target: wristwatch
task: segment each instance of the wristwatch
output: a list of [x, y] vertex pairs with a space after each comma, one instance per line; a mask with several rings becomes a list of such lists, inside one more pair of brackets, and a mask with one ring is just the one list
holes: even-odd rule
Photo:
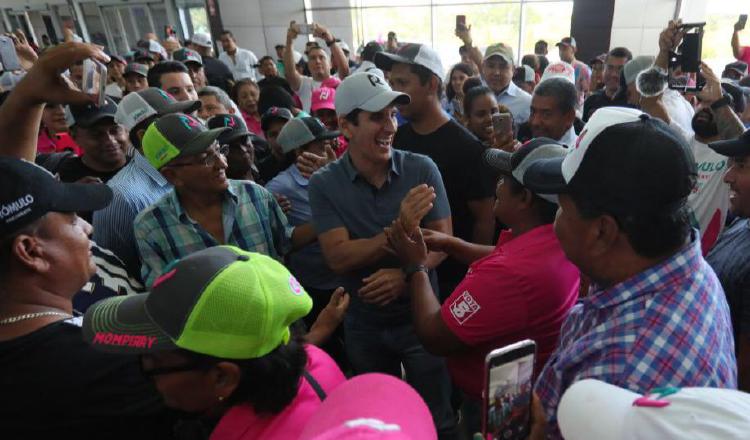
[[733, 99], [731, 95], [727, 93], [725, 93], [722, 97], [711, 104], [710, 107], [713, 110], [717, 110], [726, 105], [730, 105], [733, 103]]
[[327, 47], [329, 47], [329, 48], [336, 43], [336, 39], [334, 38], [333, 38], [329, 41], [324, 42], [326, 43]]
[[405, 276], [406, 281], [409, 282], [411, 278], [415, 273], [420, 272], [428, 273], [428, 269], [425, 265], [421, 264], [413, 265], [414, 264], [403, 267], [402, 266], [402, 270]]

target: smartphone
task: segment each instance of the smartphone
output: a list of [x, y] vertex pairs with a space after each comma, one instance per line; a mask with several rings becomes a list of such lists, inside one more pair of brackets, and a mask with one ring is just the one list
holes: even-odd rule
[[464, 15], [456, 15], [456, 30], [465, 30], [466, 28], [466, 16]]
[[741, 14], [739, 17], [738, 23], [739, 25], [739, 30], [743, 30], [745, 28], [747, 21], [748, 15], [746, 14]]
[[173, 26], [169, 25], [166, 25], [165, 28], [165, 38], [174, 37], [176, 36], [176, 32], [174, 30]]
[[298, 34], [313, 34], [314, 30], [314, 24], [307, 24], [301, 23], [295, 25]]
[[483, 420], [482, 427], [483, 438], [520, 440], [525, 439], [529, 436], [532, 393], [532, 378], [534, 369], [536, 352], [536, 343], [531, 340], [525, 340], [491, 351], [485, 358], [485, 385], [483, 393]]
[[22, 68], [12, 39], [6, 36], [0, 35], [0, 63], [2, 63], [2, 69], [6, 71], [22, 70]]
[[512, 118], [511, 114], [507, 113], [496, 113], [492, 115], [492, 123], [494, 132], [498, 137], [507, 135], [512, 132]]
[[106, 96], [105, 91], [107, 79], [107, 69], [105, 65], [93, 59], [85, 59], [83, 63], [83, 71], [82, 92], [98, 96], [98, 105], [100, 106], [104, 105]]

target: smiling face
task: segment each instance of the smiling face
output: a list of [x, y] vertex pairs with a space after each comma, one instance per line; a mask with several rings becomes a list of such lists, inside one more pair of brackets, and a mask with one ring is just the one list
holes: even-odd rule
[[733, 213], [739, 217], [746, 218], [750, 217], [750, 156], [732, 157], [728, 163], [729, 167], [724, 177], [724, 182], [728, 184], [730, 189], [730, 208]]
[[371, 112], [361, 111], [358, 115], [356, 125], [342, 117], [338, 121], [343, 133], [349, 140], [349, 153], [364, 161], [374, 164], [381, 165], [389, 162], [392, 151], [392, 143], [397, 127], [395, 105], [390, 105], [378, 112]]
[[74, 132], [74, 139], [79, 146], [83, 149], [89, 163], [103, 170], [109, 170], [118, 168], [124, 166], [126, 159], [125, 152], [128, 147], [128, 143], [127, 133], [122, 125], [117, 124], [110, 118], [105, 118], [92, 126], [87, 128], [81, 127], [77, 127]]
[[530, 109], [529, 123], [533, 137], [547, 137], [557, 140], [562, 138], [563, 136], [572, 126], [575, 119], [575, 110], [565, 112], [561, 110], [556, 97], [552, 96], [541, 96], [534, 94], [532, 98]]
[[245, 84], [237, 91], [237, 103], [240, 108], [247, 113], [253, 115], [257, 115], [258, 111], [259, 89], [255, 84]]
[[223, 193], [230, 186], [226, 174], [226, 170], [228, 166], [226, 158], [220, 153], [218, 144], [214, 143], [206, 152], [198, 155], [177, 158], [165, 165], [161, 170], [164, 175], [175, 187], [179, 193], [216, 194]]
[[42, 118], [42, 122], [45, 127], [53, 133], [58, 133], [67, 132], [68, 128], [65, 116], [65, 112], [63, 106], [59, 104], [47, 104], [44, 109]]
[[198, 100], [197, 92], [196, 91], [191, 78], [187, 73], [177, 72], [163, 74], [160, 79], [161, 89], [169, 93], [178, 101], [191, 101]]
[[494, 95], [488, 94], [484, 94], [474, 99], [469, 110], [467, 122], [467, 128], [481, 140], [488, 142], [493, 133], [492, 118], [493, 114], [499, 113], [499, 107]]

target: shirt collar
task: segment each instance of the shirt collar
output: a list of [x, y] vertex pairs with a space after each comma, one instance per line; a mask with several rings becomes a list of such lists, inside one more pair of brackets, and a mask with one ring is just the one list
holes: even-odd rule
[[132, 159], [133, 165], [139, 169], [150, 178], [158, 185], [162, 187], [170, 184], [169, 183], [160, 172], [153, 167], [140, 152], [136, 151]]
[[298, 168], [296, 164], [293, 164], [290, 168], [290, 175], [296, 184], [303, 187], [307, 187], [309, 184], [309, 179], [305, 178], [301, 173]]
[[657, 291], [666, 291], [672, 289], [670, 285], [699, 271], [703, 259], [700, 246], [700, 240], [698, 232], [694, 231], [693, 236], [690, 243], [686, 245], [679, 251], [666, 260], [613, 286], [603, 289], [592, 283], [592, 289], [591, 294], [583, 299], [582, 303], [601, 309], [611, 307], [631, 300], [639, 296]]
[[[393, 148], [391, 150], [390, 167], [388, 179], [390, 181], [390, 176], [394, 174], [400, 176], [403, 170], [403, 152], [397, 149]], [[353, 164], [348, 150], [340, 159], [348, 178], [353, 182], [359, 174]]]
[[512, 96], [514, 97], [519, 95], [521, 91], [521, 89], [516, 86], [511, 80], [507, 88], [498, 94], [497, 96], [507, 95]]
[[577, 140], [577, 136], [574, 129], [573, 124], [563, 135], [558, 141], [569, 148], [573, 148]]
[[[169, 201], [174, 209], [177, 216], [182, 220], [186, 219], [187, 215], [179, 200], [178, 194], [176, 189], [173, 189], [169, 195]], [[229, 179], [229, 186], [224, 194], [229, 196], [236, 205], [238, 201], [238, 197], [236, 191], [233, 187], [232, 183], [233, 181]], [[227, 197], [224, 197], [223, 201], [226, 201]]]
[[556, 238], [552, 224], [544, 224], [536, 227], [518, 236], [513, 236], [512, 231], [506, 230], [502, 231], [498, 240], [497, 247], [501, 247], [505, 253], [510, 253], [522, 250], [536, 243], [551, 238]]

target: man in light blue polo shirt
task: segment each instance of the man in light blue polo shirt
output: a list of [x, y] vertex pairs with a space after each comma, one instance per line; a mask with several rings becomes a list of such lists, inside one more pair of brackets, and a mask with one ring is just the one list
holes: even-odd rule
[[93, 217], [94, 233], [94, 241], [101, 246], [110, 250], [124, 262], [129, 275], [139, 279], [141, 266], [133, 230], [133, 222], [138, 213], [155, 202], [173, 187], [142, 155], [141, 140], [149, 124], [162, 115], [178, 112], [192, 113], [200, 107], [200, 101], [189, 101], [179, 102], [163, 90], [151, 87], [138, 92], [132, 92], [125, 96], [118, 106], [115, 121], [125, 127], [128, 132], [131, 143], [137, 150], [132, 160], [106, 183], [113, 191], [113, 202], [104, 209], [95, 212]]
[[411, 323], [411, 311], [406, 280], [417, 271], [430, 271], [433, 288], [437, 287], [433, 269], [446, 257], [440, 253], [431, 253], [427, 266], [402, 267], [398, 259], [387, 250], [383, 229], [397, 219], [412, 229], [419, 226], [452, 233], [450, 209], [440, 173], [434, 162], [425, 156], [391, 148], [396, 130], [395, 105], [410, 102], [408, 95], [392, 91], [383, 78], [373, 73], [363, 72], [349, 76], [338, 86], [335, 105], [341, 131], [349, 141], [348, 151], [339, 159], [313, 174], [308, 187], [314, 225], [325, 258], [332, 270], [342, 276], [342, 284], [353, 297], [344, 322], [346, 350], [355, 373], [378, 372], [401, 376], [401, 364], [406, 372], [406, 379], [423, 397], [430, 408], [438, 431], [447, 439], [455, 435], [455, 422], [450, 404], [450, 385], [444, 360], [427, 353], [419, 341]]
[[512, 48], [502, 43], [498, 43], [487, 47], [481, 68], [482, 78], [489, 88], [495, 93], [498, 103], [507, 106], [513, 115], [515, 124], [525, 123], [529, 118], [530, 112], [531, 96], [513, 83], [512, 79], [514, 72], [514, 56]]

